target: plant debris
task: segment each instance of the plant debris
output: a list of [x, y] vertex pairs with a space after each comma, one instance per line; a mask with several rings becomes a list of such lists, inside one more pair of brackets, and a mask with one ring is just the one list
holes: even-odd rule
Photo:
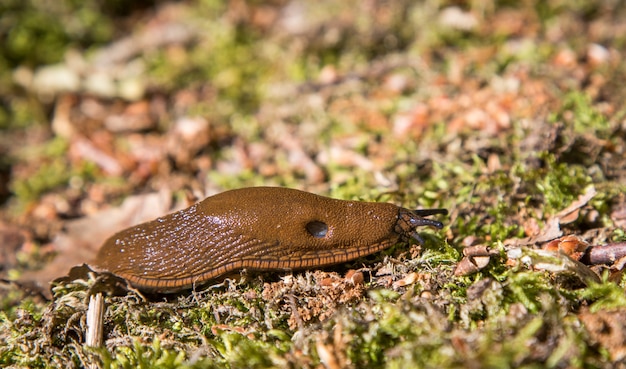
[[[320, 368], [477, 367], [571, 367], [624, 368], [626, 180], [625, 56], [626, 9], [617, 2], [573, 2], [539, 1], [512, 3], [381, 1], [192, 1], [128, 3], [62, 0], [52, 3], [11, 0], [0, 6], [5, 22], [0, 22], [0, 226], [0, 367]], [[199, 288], [172, 295], [144, 295], [110, 274], [93, 272], [86, 265], [105, 239], [121, 229], [157, 217], [224, 190], [261, 185], [297, 188], [341, 199], [390, 202], [412, 209], [449, 208], [444, 229], [422, 231], [423, 244], [402, 244], [346, 264], [320, 270], [255, 273], [244, 270]], [[89, 305], [100, 293], [103, 306], [101, 344], [87, 333]]]

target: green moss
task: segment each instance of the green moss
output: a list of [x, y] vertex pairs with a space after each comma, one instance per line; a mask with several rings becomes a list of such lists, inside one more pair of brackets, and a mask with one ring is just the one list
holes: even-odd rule
[[[463, 333], [455, 329], [436, 306], [407, 295], [390, 299], [377, 297], [375, 293], [370, 296], [377, 301], [374, 309], [366, 316], [358, 314], [358, 310], [340, 315], [338, 324], [349, 345], [346, 349], [346, 355], [352, 364], [359, 367], [382, 368], [401, 368], [412, 367], [435, 368], [449, 368], [469, 365], [473, 363], [482, 367], [518, 367], [525, 362], [536, 362], [532, 357], [537, 351], [528, 348], [535, 342], [552, 344], [552, 338], [562, 342], [544, 356], [546, 363], [584, 363], [585, 346], [579, 322], [558, 305], [556, 301], [544, 293], [538, 293], [537, 315], [522, 312], [509, 314], [506, 310], [483, 316], [475, 316], [482, 322], [471, 331]], [[489, 309], [498, 309], [492, 305]]]
[[42, 316], [43, 308], [40, 304], [34, 303], [30, 298], [26, 298], [19, 306], [13, 306], [6, 310], [0, 311], [0, 328], [3, 333], [3, 345], [0, 345], [0, 366], [6, 366], [17, 365], [21, 367], [28, 366], [39, 368], [45, 367], [46, 359], [39, 355], [32, 355], [29, 349], [33, 347], [34, 343], [33, 329], [40, 324]]
[[182, 57], [178, 54], [172, 59], [167, 51], [159, 51], [147, 60], [149, 64], [149, 76], [158, 87], [167, 90], [173, 90], [186, 86], [192, 86], [201, 82], [215, 89], [217, 101], [203, 102], [199, 104], [211, 107], [212, 116], [226, 119], [233, 114], [244, 114], [256, 112], [264, 80], [268, 73], [269, 64], [262, 52], [260, 36], [249, 29], [237, 27], [224, 21], [224, 3], [216, 4], [206, 6], [212, 9], [202, 14], [202, 18], [195, 19], [196, 26], [200, 31], [211, 35], [204, 43], [199, 43], [184, 51], [183, 60], [178, 60]]
[[218, 349], [223, 358], [222, 362], [227, 363], [231, 367], [266, 368], [286, 364], [284, 357], [286, 352], [283, 344], [276, 345], [273, 339], [263, 340], [247, 337], [238, 333], [224, 332], [220, 334], [221, 344]]
[[609, 138], [610, 132], [610, 123], [605, 114], [598, 110], [589, 95], [582, 91], [573, 91], [566, 93], [563, 99], [562, 111], [552, 118], [555, 120], [561, 120], [572, 125], [575, 132], [582, 134], [592, 134], [600, 138]]
[[584, 289], [576, 292], [579, 298], [587, 300], [591, 303], [590, 310], [592, 312], [597, 312], [605, 309], [626, 308], [626, 298], [623, 286], [624, 282], [622, 281], [621, 285], [608, 280], [608, 273], [605, 273], [602, 283], [593, 283]]
[[544, 167], [530, 171], [520, 166], [516, 168], [515, 173], [526, 186], [529, 196], [541, 195], [541, 201], [545, 206], [545, 210], [550, 213], [555, 213], [565, 208], [581, 194], [583, 193], [586, 187], [593, 183], [583, 166], [557, 162], [552, 154], [543, 153], [539, 156], [544, 160]]
[[503, 241], [509, 238], [519, 237], [523, 237], [523, 231], [519, 224], [511, 223], [510, 220], [510, 214], [518, 209], [505, 201], [499, 201], [493, 208], [487, 209], [487, 214], [491, 215], [492, 219], [492, 222], [483, 226], [481, 230], [486, 235], [490, 235], [491, 239], [495, 241]]
[[614, 230], [612, 236], [611, 234], [610, 240], [613, 242], [626, 242], [626, 230], [621, 228], [619, 228]]
[[23, 127], [46, 122], [46, 105], [25, 93], [14, 85], [12, 77], [15, 68], [20, 67], [34, 69], [42, 65], [53, 64], [62, 61], [68, 50], [77, 48], [94, 47], [103, 44], [111, 39], [115, 28], [110, 17], [106, 15], [107, 2], [62, 0], [51, 2], [32, 0], [21, 1], [17, 0], [8, 0], [0, 2], [0, 12], [2, 16], [0, 22], [0, 61], [0, 129]]
[[0, 131], [5, 130], [40, 125], [47, 121], [44, 105], [35, 98], [22, 96], [8, 91], [2, 92], [2, 84], [0, 81], [0, 100], [4, 93], [11, 95], [4, 101], [0, 101], [5, 103], [0, 105]]
[[35, 149], [24, 152], [23, 157], [19, 160], [33, 160], [41, 163], [35, 173], [23, 178], [17, 178], [16, 176], [10, 184], [11, 190], [16, 196], [20, 204], [25, 204], [36, 199], [44, 193], [62, 186], [67, 186], [73, 178], [77, 178], [84, 182], [95, 178], [97, 169], [95, 164], [88, 162], [84, 162], [77, 165], [69, 162], [65, 155], [68, 148], [68, 142], [61, 138], [56, 138], [48, 142], [44, 145]]
[[517, 303], [521, 303], [532, 313], [540, 312], [542, 307], [540, 297], [548, 296], [552, 299], [556, 298], [557, 291], [550, 282], [548, 273], [520, 271], [521, 272], [510, 273], [507, 278], [506, 287], [508, 291], [507, 298], [509, 304]]
[[6, 0], [0, 6], [0, 13], [4, 14], [3, 20], [0, 24], [0, 35], [4, 41], [1, 47], [1, 58], [11, 67], [22, 65], [34, 66], [59, 62], [62, 58], [69, 46], [92, 45], [106, 41], [113, 35], [113, 28], [110, 19], [103, 15], [96, 2], [80, 2], [67, 0], [50, 3], [35, 1], [24, 1]]
[[176, 350], [167, 350], [161, 347], [161, 343], [158, 337], [154, 337], [151, 345], [147, 346], [135, 341], [133, 347], [120, 347], [116, 350], [114, 358], [105, 350], [100, 350], [102, 357], [103, 368], [121, 368], [125, 369], [136, 368], [146, 369], [151, 368], [181, 368], [184, 362], [186, 356], [185, 352], [179, 352]]

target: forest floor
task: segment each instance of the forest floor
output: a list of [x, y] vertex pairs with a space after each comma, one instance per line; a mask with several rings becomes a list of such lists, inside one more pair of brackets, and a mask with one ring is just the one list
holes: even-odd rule
[[[8, 0], [0, 6], [0, 206], [0, 367], [320, 368], [577, 368], [626, 368], [626, 104], [626, 8], [618, 1], [531, 1], [507, 3], [438, 1], [223, 1], [213, 0], [117, 2], [50, 2]], [[399, 244], [382, 252], [329, 268], [298, 271], [242, 272], [191, 291], [160, 296], [132, 290], [105, 295], [103, 344], [96, 348], [85, 345], [86, 317], [90, 296], [103, 291], [102, 275], [79, 269], [67, 279], [71, 267], [92, 261], [105, 239], [120, 230], [182, 208], [224, 190], [253, 186], [284, 186], [339, 199], [390, 202], [409, 208], [447, 208], [450, 215], [434, 217], [445, 224], [444, 229], [418, 229], [425, 243]]]

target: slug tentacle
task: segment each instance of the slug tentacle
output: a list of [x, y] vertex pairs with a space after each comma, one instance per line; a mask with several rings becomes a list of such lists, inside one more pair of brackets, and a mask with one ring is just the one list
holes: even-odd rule
[[[439, 208], [435, 209], [420, 209], [412, 210], [410, 211], [420, 217], [422, 217], [434, 215], [447, 215], [448, 213], [447, 209], [444, 209]], [[438, 226], [438, 228], [442, 228], [442, 226]]]
[[111, 272], [126, 279], [136, 288], [158, 292], [172, 292], [191, 287], [239, 269], [264, 270], [281, 270], [315, 268], [345, 262], [383, 250], [401, 241], [406, 242], [411, 238], [424, 242], [416, 232], [416, 227], [427, 226], [442, 228], [443, 223], [423, 217], [448, 213], [445, 209], [408, 210], [392, 204], [337, 200], [297, 190], [272, 187], [255, 187], [229, 191], [208, 198], [184, 210], [118, 232], [105, 242], [91, 266]]

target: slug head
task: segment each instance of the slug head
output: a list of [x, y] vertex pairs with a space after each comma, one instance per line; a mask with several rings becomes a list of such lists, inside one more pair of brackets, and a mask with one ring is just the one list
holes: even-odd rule
[[413, 210], [402, 208], [400, 208], [397, 221], [395, 227], [395, 232], [399, 234], [402, 241], [407, 243], [410, 238], [415, 239], [419, 244], [423, 244], [424, 241], [416, 230], [417, 227], [426, 226], [431, 226], [439, 229], [443, 229], [443, 223], [430, 219], [423, 218], [427, 216], [440, 214], [441, 215], [447, 215], [448, 211], [445, 209], [423, 209]]

